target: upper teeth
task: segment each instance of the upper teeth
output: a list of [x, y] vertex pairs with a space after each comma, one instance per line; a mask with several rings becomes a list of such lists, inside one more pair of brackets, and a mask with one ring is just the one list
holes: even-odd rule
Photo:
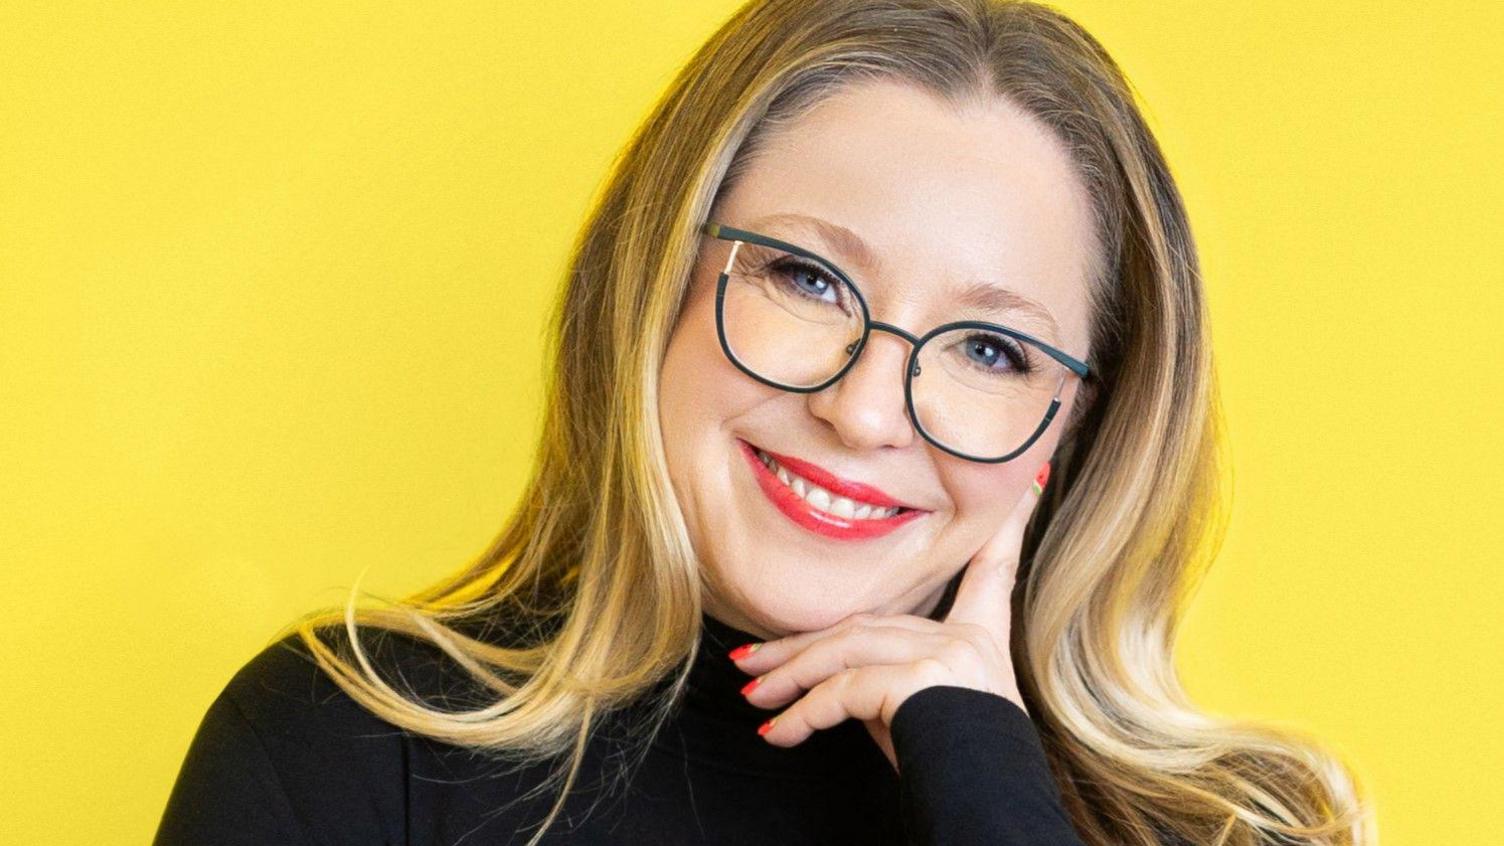
[[836, 495], [788, 471], [760, 449], [757, 453], [759, 458], [781, 481], [807, 502], [817, 509], [845, 519], [886, 519], [898, 513], [899, 507], [882, 507], [867, 503], [859, 503], [849, 498]]

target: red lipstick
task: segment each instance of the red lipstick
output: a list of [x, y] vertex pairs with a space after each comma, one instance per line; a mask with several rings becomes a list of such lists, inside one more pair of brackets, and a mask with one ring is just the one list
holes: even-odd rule
[[820, 535], [842, 540], [863, 540], [883, 536], [927, 512], [911, 508], [868, 485], [840, 480], [810, 464], [764, 450], [773, 459], [791, 472], [838, 495], [885, 507], [899, 506], [907, 509], [885, 519], [848, 519], [817, 509], [780, 480], [762, 461], [755, 448], [738, 438], [738, 444], [762, 491], [781, 513], [798, 525]]
[[851, 499], [884, 507], [900, 507], [908, 509], [913, 507], [894, 499], [878, 488], [857, 482], [844, 480], [829, 473], [822, 468], [804, 461], [763, 449], [762, 451], [790, 472], [803, 478], [831, 492]]

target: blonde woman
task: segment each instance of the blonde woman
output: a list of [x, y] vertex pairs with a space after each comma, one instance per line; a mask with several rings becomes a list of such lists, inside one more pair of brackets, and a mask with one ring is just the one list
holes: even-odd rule
[[557, 314], [549, 411], [524, 505], [487, 552], [451, 579], [399, 602], [310, 613], [240, 671], [206, 713], [162, 819], [157, 843], [1026, 844], [1373, 844], [1372, 819], [1346, 768], [1312, 741], [1200, 714], [1177, 682], [1170, 651], [1189, 588], [1217, 540], [1217, 399], [1197, 254], [1171, 174], [1114, 61], [1081, 27], [1045, 5], [984, 0], [753, 0], [696, 53], [623, 154], [577, 245]]

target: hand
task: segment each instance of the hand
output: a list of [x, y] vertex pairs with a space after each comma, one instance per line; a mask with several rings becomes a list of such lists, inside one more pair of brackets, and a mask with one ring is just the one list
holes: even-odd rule
[[732, 659], [742, 671], [760, 676], [743, 691], [749, 703], [773, 709], [794, 702], [758, 729], [767, 741], [779, 746], [795, 746], [819, 729], [832, 727], [851, 717], [861, 720], [896, 770], [898, 766], [889, 728], [900, 705], [918, 690], [937, 685], [963, 686], [1004, 696], [1024, 708], [1017, 686], [1010, 651], [1010, 597], [1018, 569], [1024, 529], [1036, 507], [1049, 470], [1048, 463], [999, 528], [968, 563], [952, 605], [942, 623], [912, 614], [893, 615], [857, 613], [826, 629], [791, 636], [732, 651]]

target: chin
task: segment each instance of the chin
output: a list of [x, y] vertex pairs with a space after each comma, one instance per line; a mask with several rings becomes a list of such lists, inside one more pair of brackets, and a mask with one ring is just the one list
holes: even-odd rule
[[874, 610], [886, 603], [864, 601], [866, 585], [839, 570], [813, 567], [805, 560], [791, 560], [782, 554], [749, 562], [752, 569], [721, 575], [722, 595], [719, 602], [733, 606], [729, 612], [746, 619], [763, 629], [776, 632], [779, 636], [828, 628], [854, 614]]

